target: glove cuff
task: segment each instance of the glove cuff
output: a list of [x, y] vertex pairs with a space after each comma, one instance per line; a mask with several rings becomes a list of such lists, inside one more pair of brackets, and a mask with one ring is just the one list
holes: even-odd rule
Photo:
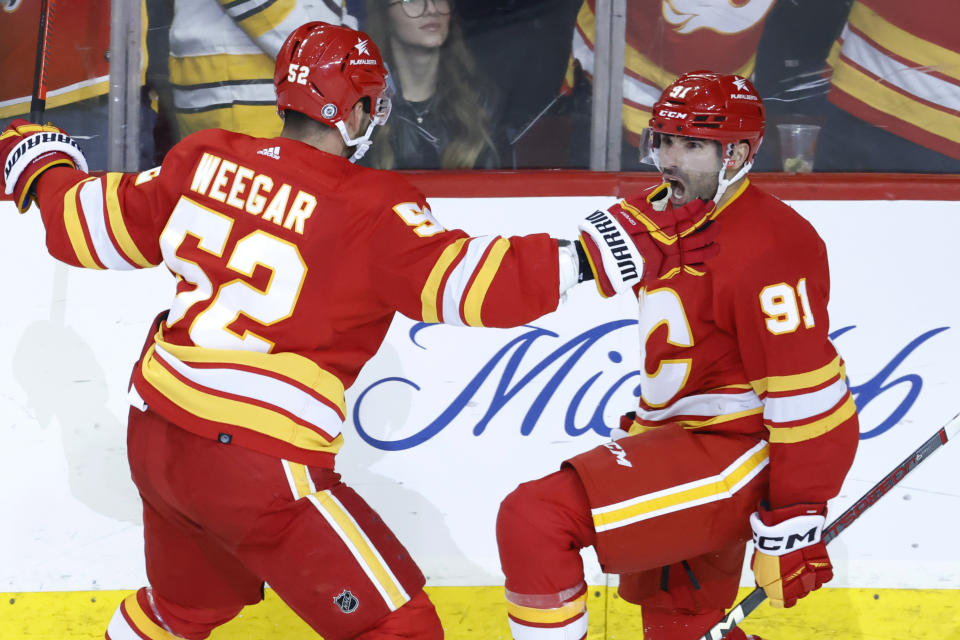
[[762, 509], [750, 515], [750, 523], [753, 533], [753, 541], [757, 551], [767, 555], [780, 556], [820, 543], [823, 529], [825, 525], [825, 507], [816, 505], [796, 505], [781, 510], [769, 511]]
[[[6, 195], [13, 194], [14, 188], [20, 186], [21, 178], [31, 165], [45, 156], [49, 156], [43, 164], [45, 169], [55, 165], [70, 164], [84, 172], [88, 169], [86, 161], [76, 142], [66, 133], [59, 131], [42, 131], [24, 137], [9, 153], [3, 168]], [[31, 176], [27, 176], [30, 183], [43, 171], [33, 171]], [[28, 189], [30, 184], [23, 185]], [[54, 162], [57, 158], [61, 162]]]

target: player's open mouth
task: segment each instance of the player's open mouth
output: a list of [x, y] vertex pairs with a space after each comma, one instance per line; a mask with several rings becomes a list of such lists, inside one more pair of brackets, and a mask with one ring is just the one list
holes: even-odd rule
[[671, 200], [675, 202], [683, 202], [685, 191], [685, 184], [680, 180], [672, 176], [665, 179], [671, 188]]

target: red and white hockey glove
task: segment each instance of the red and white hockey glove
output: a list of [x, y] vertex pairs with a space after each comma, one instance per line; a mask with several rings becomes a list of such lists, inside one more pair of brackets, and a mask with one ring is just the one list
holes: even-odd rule
[[0, 135], [0, 161], [3, 167], [2, 180], [0, 180], [0, 199], [7, 200], [12, 199], [21, 213], [26, 211], [35, 195], [35, 181], [46, 170], [56, 166], [67, 166], [87, 171], [87, 163], [76, 142], [62, 130], [52, 125], [37, 125], [22, 119], [14, 119]]
[[822, 586], [833, 578], [833, 569], [821, 536], [825, 522], [826, 506], [822, 504], [801, 504], [769, 511], [761, 505], [749, 518], [753, 533], [754, 549], [752, 567], [758, 586], [764, 589], [771, 605], [776, 608], [789, 608], [806, 595]]
[[699, 266], [719, 251], [715, 241], [717, 229], [709, 224], [708, 218], [714, 207], [714, 202], [696, 199], [680, 208], [667, 208], [663, 199], [664, 189], [658, 189], [649, 197], [645, 194], [634, 201], [622, 200], [605, 211], [599, 210], [588, 216], [580, 224], [580, 243], [587, 257], [601, 295], [607, 297], [630, 290], [643, 280], [672, 278], [683, 270]]

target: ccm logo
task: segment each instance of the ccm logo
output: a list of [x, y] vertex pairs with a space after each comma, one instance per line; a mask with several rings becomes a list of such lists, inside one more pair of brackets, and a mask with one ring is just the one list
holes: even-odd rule
[[662, 109], [658, 111], [658, 115], [665, 118], [686, 119], [688, 116], [688, 114], [682, 112], [678, 112], [666, 109]]
[[787, 552], [812, 545], [817, 542], [817, 537], [818, 527], [814, 527], [805, 533], [800, 534], [794, 533], [787, 536], [767, 536], [754, 534], [754, 544], [760, 550], [766, 552]]

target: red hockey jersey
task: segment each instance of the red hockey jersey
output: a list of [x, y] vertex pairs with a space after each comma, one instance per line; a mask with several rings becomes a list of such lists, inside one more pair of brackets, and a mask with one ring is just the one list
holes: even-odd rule
[[775, 508], [792, 504], [824, 502], [837, 494], [854, 457], [860, 433], [855, 404], [845, 381], [844, 364], [828, 337], [829, 272], [825, 245], [811, 225], [791, 208], [745, 181], [733, 198], [710, 217], [721, 227], [717, 242], [722, 253], [702, 272], [688, 267], [679, 276], [649, 284], [639, 290], [643, 374], [639, 409], [630, 433], [638, 433], [663, 424], [680, 422], [686, 429], [754, 434], [769, 440], [770, 504]]
[[[109, 93], [110, 0], [72, 0], [56, 4], [49, 46], [46, 107], [49, 109]], [[0, 119], [30, 113], [31, 98], [41, 5], [40, 0], [23, 0], [14, 2], [6, 1], [0, 13], [0, 65], [4, 70], [4, 79], [0, 86]]]
[[960, 160], [960, 34], [955, 17], [957, 3], [951, 0], [928, 0], [922, 3], [912, 3], [899, 0], [858, 0], [852, 6], [847, 25], [831, 50], [828, 62], [832, 68], [831, 87], [828, 97], [831, 102], [869, 123], [950, 157]]
[[134, 388], [152, 409], [189, 431], [307, 464], [331, 466], [342, 441], [341, 430], [345, 415], [344, 392], [381, 344], [395, 311], [418, 320], [474, 326], [519, 326], [556, 308], [559, 298], [557, 241], [544, 234], [519, 237], [471, 237], [459, 230], [445, 230], [432, 215], [423, 195], [397, 174], [360, 167], [297, 141], [283, 138], [266, 139], [208, 129], [186, 138], [168, 153], [161, 168], [137, 174], [90, 175], [67, 168], [51, 169], [40, 182], [39, 198], [50, 254], [70, 264], [83, 267], [128, 269], [165, 264], [177, 278], [176, 296], [132, 374]]
[[[630, 0], [627, 4], [623, 81], [623, 121], [626, 137], [635, 146], [650, 118], [652, 105], [658, 100], [662, 91], [684, 72], [701, 69], [750, 77], [754, 70], [757, 50], [767, 16], [775, 0], [742, 0], [734, 3], [729, 0]], [[578, 15], [573, 36], [572, 57], [577, 59], [586, 73], [592, 77], [594, 70], [594, 45], [596, 33], [595, 0], [584, 0]], [[573, 66], [569, 65], [562, 90], [569, 91], [574, 83]]]

